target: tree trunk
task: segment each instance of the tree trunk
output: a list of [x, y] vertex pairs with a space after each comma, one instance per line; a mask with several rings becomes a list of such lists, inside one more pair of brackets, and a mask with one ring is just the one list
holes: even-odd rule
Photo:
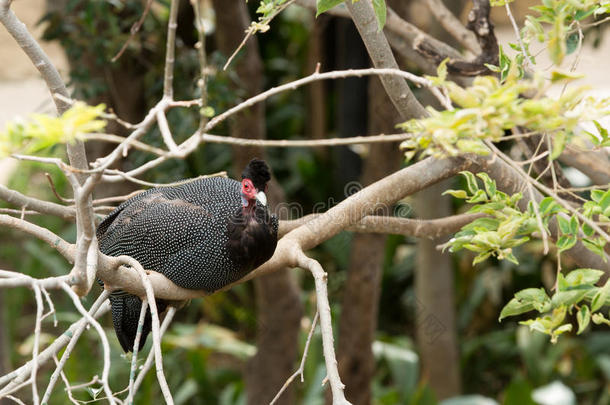
[[[417, 244], [417, 260], [415, 282], [416, 332], [424, 379], [428, 382], [439, 400], [460, 394], [460, 371], [456, 332], [453, 267], [451, 257], [447, 252], [443, 253], [435, 248], [445, 240], [431, 240], [421, 238]], [[417, 217], [423, 219], [451, 215], [451, 200], [447, 197], [441, 197], [441, 193], [449, 188], [446, 180], [418, 193], [416, 200]]]
[[[258, 322], [257, 339], [257, 353], [247, 364], [245, 377], [248, 403], [257, 405], [270, 402], [294, 370], [298, 344], [298, 336], [302, 310], [297, 286], [290, 271], [279, 271], [254, 280]], [[239, 44], [250, 21], [246, 3], [241, 0], [214, 0], [217, 22], [217, 32], [216, 37], [219, 50], [227, 57], [232, 54]], [[240, 81], [236, 85], [244, 91], [244, 97], [254, 96], [262, 91], [263, 75], [263, 65], [259, 54], [257, 41], [254, 36], [248, 42], [229, 68], [236, 71]], [[236, 115], [230, 123], [231, 136], [246, 138], [265, 138], [265, 110], [264, 103], [258, 103], [246, 111]], [[233, 169], [237, 178], [250, 159], [255, 156], [265, 157], [264, 150], [257, 147], [233, 147]], [[268, 192], [271, 208], [285, 199], [277, 181], [272, 181]], [[277, 404], [294, 404], [294, 390], [289, 388], [281, 397]]]
[[[348, 276], [344, 290], [339, 330], [338, 359], [340, 374], [346, 387], [346, 397], [355, 405], [365, 405], [371, 402], [371, 383], [375, 370], [375, 360], [371, 351], [377, 325], [379, 296], [386, 235], [358, 234], [353, 238]], [[399, 117], [386, 95], [379, 80], [376, 78], [369, 81], [368, 100], [369, 134], [386, 133], [393, 131], [395, 123], [399, 122]], [[399, 167], [401, 159], [397, 143], [384, 143], [371, 146], [363, 171], [361, 180], [363, 187], [395, 171]]]

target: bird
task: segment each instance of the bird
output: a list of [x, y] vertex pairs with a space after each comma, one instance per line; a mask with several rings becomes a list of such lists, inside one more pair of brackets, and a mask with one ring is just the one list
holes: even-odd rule
[[[239, 181], [224, 177], [211, 177], [198, 179], [173, 186], [152, 188], [124, 201], [101, 222], [96, 231], [100, 251], [109, 256], [127, 255], [137, 260], [147, 270], [159, 272], [181, 288], [202, 290], [212, 293], [240, 279], [272, 257], [277, 244], [278, 219], [268, 211], [266, 198], [267, 184], [271, 178], [269, 166], [262, 159], [254, 158], [246, 166]], [[142, 303], [140, 297], [119, 290], [111, 293], [110, 298], [113, 325], [120, 344], [125, 352], [131, 351], [134, 345]], [[143, 346], [151, 329], [152, 318], [148, 310], [141, 333], [140, 350]], [[162, 313], [168, 305], [167, 301], [157, 300], [158, 313]]]

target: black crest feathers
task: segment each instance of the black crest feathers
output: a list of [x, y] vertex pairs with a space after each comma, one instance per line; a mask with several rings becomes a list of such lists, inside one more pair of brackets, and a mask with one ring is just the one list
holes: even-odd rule
[[271, 177], [269, 168], [265, 161], [257, 158], [253, 158], [248, 164], [242, 173], [242, 179], [250, 179], [257, 190], [261, 191], [265, 191], [266, 184], [270, 179]]

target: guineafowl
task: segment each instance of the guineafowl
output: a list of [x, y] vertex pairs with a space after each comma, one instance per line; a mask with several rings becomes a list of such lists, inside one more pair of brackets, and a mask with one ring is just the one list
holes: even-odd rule
[[[200, 179], [174, 186], [153, 188], [128, 199], [107, 216], [99, 226], [96, 233], [101, 253], [112, 256], [128, 255], [138, 260], [145, 269], [161, 273], [182, 288], [204, 290], [210, 293], [238, 280], [273, 256], [277, 241], [278, 219], [267, 210], [265, 193], [270, 176], [269, 168], [263, 160], [252, 159], [244, 170], [241, 182], [228, 178], [216, 177]], [[110, 296], [113, 324], [121, 346], [127, 352], [133, 349], [142, 301], [139, 297], [120, 291], [115, 291]], [[151, 317], [149, 311], [145, 318], [140, 343], [141, 348], [151, 330]], [[157, 300], [158, 312], [162, 312], [168, 304], [162, 300]]]

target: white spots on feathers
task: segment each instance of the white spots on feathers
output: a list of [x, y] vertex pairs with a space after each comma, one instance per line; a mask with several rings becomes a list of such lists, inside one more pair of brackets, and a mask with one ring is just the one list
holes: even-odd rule
[[[98, 236], [101, 252], [113, 256], [125, 254], [134, 257], [147, 269], [162, 273], [180, 287], [194, 289], [202, 289], [212, 292], [242, 277], [252, 269], [242, 268], [233, 261], [227, 249], [228, 236], [227, 225], [236, 212], [241, 209], [240, 182], [227, 178], [207, 178], [173, 187], [151, 189], [123, 203], [104, 220], [98, 229]], [[277, 220], [273, 217], [272, 226], [277, 228]]]

